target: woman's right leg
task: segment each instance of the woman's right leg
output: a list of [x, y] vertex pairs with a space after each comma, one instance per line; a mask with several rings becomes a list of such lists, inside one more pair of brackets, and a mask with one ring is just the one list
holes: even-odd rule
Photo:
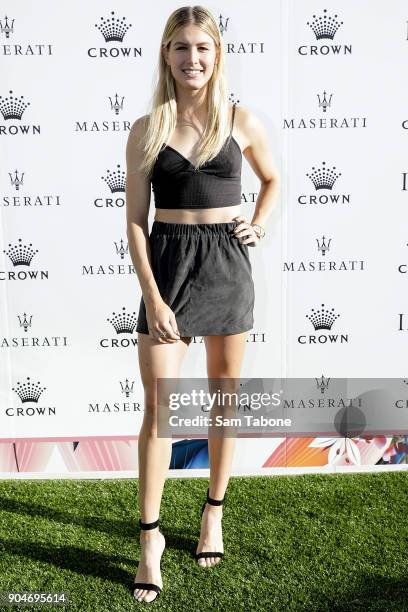
[[[139, 500], [140, 518], [143, 523], [150, 523], [159, 518], [161, 500], [166, 474], [169, 467], [171, 456], [171, 438], [157, 438], [157, 378], [178, 378], [183, 358], [192, 338], [182, 338], [180, 342], [170, 343], [163, 343], [159, 342], [147, 334], [138, 333], [138, 344], [139, 366], [144, 390], [144, 402], [145, 408], [143, 422], [140, 430], [138, 442], [139, 474]], [[158, 527], [150, 530], [140, 530], [141, 555], [135, 581], [142, 582], [150, 582], [162, 586], [160, 570], [160, 560], [165, 544], [164, 538]], [[135, 589], [134, 595], [138, 600], [152, 601], [157, 595], [155, 591], [143, 589]]]

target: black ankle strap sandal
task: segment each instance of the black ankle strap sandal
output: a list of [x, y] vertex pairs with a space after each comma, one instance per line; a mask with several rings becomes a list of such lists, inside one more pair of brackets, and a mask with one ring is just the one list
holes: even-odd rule
[[[159, 596], [161, 589], [157, 584], [151, 583], [137, 582], [135, 581], [132, 586], [132, 595], [136, 589], [140, 589], [151, 590], [157, 592], [157, 596], [151, 601], [144, 600], [143, 603], [153, 603]], [[149, 523], [143, 523], [139, 518], [139, 525], [141, 529], [145, 530], [149, 530], [155, 528], [159, 526], [159, 519], [153, 522]]]
[[[220, 557], [220, 558], [224, 557], [224, 553], [220, 552], [212, 552], [209, 551], [205, 552], [195, 553], [195, 559], [197, 560], [201, 558], [213, 558]], [[209, 496], [209, 487], [207, 490], [207, 498], [202, 507], [201, 512], [202, 517], [206, 504], [208, 503], [215, 506], [222, 506], [226, 498], [226, 494], [222, 500], [216, 500], [210, 497]]]

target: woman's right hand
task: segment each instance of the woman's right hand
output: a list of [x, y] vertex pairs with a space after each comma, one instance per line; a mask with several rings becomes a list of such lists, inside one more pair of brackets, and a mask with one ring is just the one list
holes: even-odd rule
[[[149, 334], [161, 343], [173, 343], [178, 341], [181, 337], [179, 333], [175, 316], [170, 307], [163, 301], [147, 306], [146, 307], [146, 317], [148, 326]], [[163, 331], [167, 335], [161, 335]]]

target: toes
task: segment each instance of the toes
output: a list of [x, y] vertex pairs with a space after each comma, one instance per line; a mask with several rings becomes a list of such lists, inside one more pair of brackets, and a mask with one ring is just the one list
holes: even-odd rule
[[148, 595], [146, 596], [144, 600], [147, 602], [151, 602], [152, 601], [156, 598], [157, 594], [155, 591], [148, 591]]

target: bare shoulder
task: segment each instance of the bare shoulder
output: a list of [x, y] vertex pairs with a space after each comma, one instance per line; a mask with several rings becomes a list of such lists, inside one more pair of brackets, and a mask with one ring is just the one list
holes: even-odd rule
[[143, 115], [135, 120], [132, 125], [129, 132], [129, 136], [128, 140], [133, 141], [139, 141], [141, 137], [145, 134], [147, 128], [149, 117], [149, 115]]
[[130, 129], [126, 147], [126, 155], [128, 172], [134, 172], [136, 168], [138, 168], [141, 162], [143, 156], [143, 152], [141, 144], [147, 128], [149, 115], [143, 115], [135, 120]]
[[258, 140], [264, 139], [266, 135], [266, 131], [262, 122], [256, 114], [246, 107], [238, 105], [237, 104], [235, 114], [237, 131], [242, 143], [242, 148], [244, 151], [247, 147], [251, 147]]

